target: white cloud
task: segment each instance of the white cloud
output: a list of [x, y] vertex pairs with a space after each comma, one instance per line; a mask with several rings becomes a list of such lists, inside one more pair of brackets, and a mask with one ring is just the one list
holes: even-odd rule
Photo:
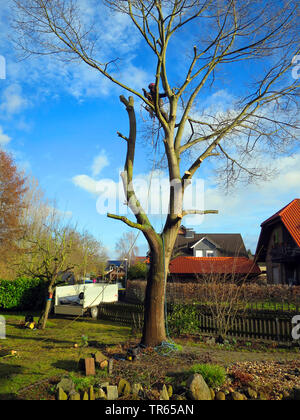
[[2, 97], [0, 108], [1, 112], [9, 116], [16, 114], [21, 112], [28, 107], [29, 101], [23, 96], [22, 92], [22, 88], [17, 84], [12, 84], [6, 88], [3, 92]]
[[94, 195], [103, 195], [107, 198], [109, 198], [113, 195], [115, 190], [116, 184], [113, 180], [109, 179], [104, 179], [98, 180], [98, 181], [92, 178], [87, 175], [78, 175], [74, 177], [73, 176], [72, 182], [73, 180], [74, 185]]
[[109, 161], [107, 156], [105, 150], [102, 150], [100, 154], [94, 158], [94, 160], [92, 166], [92, 174], [94, 177], [99, 175], [102, 170], [109, 165]]
[[3, 146], [8, 144], [11, 140], [11, 139], [8, 135], [4, 134], [2, 127], [0, 125], [0, 146]]

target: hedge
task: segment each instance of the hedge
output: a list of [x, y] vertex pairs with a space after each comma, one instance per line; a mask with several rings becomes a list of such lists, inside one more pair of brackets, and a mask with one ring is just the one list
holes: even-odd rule
[[[291, 304], [298, 306], [300, 305], [300, 286], [274, 285], [269, 284], [264, 286], [253, 283], [247, 284], [240, 286], [230, 283], [211, 283], [189, 282], [183, 283], [177, 282], [168, 282], [166, 290], [167, 302], [173, 303], [214, 302], [217, 298], [217, 301], [226, 301], [230, 297], [229, 290], [234, 295], [238, 296], [243, 303], [272, 302]], [[141, 280], [136, 280], [127, 282], [126, 301], [132, 302], [143, 303], [146, 289], [146, 282]]]
[[22, 278], [18, 278], [13, 281], [5, 280], [0, 280], [0, 309], [11, 310], [24, 310], [39, 309], [43, 307], [45, 301], [46, 291], [46, 286], [45, 282], [39, 279]]

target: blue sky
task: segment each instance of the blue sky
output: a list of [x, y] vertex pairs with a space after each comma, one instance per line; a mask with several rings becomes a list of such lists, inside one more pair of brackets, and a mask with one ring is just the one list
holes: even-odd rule
[[[118, 97], [123, 92], [95, 72], [79, 64], [69, 66], [59, 62], [53, 57], [33, 57], [20, 62], [12, 45], [7, 37], [10, 32], [6, 17], [8, 12], [7, 3], [0, 5], [1, 34], [0, 51], [6, 62], [6, 79], [0, 79], [0, 147], [13, 153], [19, 166], [38, 180], [47, 197], [56, 201], [58, 209], [70, 216], [79, 227], [92, 233], [107, 247], [110, 257], [114, 258], [115, 244], [128, 227], [97, 212], [97, 202], [100, 188], [107, 197], [111, 197], [111, 190], [119, 181], [119, 173], [123, 166], [126, 151], [125, 142], [116, 135], [117, 130], [127, 135], [128, 126], [127, 115]], [[265, 156], [266, 163], [272, 163], [280, 172], [269, 181], [249, 186], [238, 185], [229, 195], [216, 187], [209, 164], [198, 176], [204, 178], [204, 209], [219, 209], [219, 215], [208, 215], [203, 219], [190, 218], [184, 221], [185, 226], [194, 227], [198, 233], [242, 233], [246, 247], [255, 252], [261, 222], [295, 198], [300, 198], [300, 151], [296, 146], [293, 156], [282, 156], [277, 159]], [[115, 26], [106, 28], [105, 38], [110, 45], [110, 52], [119, 51], [126, 59], [122, 64], [121, 77], [139, 91], [153, 80], [154, 64], [147, 52], [141, 49], [138, 35], [131, 29], [124, 38], [124, 33], [128, 28], [128, 21], [121, 16]], [[234, 98], [244, 87], [243, 82], [252, 69], [241, 63], [223, 83], [217, 81], [214, 91], [205, 93], [205, 103], [213, 108], [223, 110], [230, 106]], [[136, 178], [148, 181], [151, 170], [151, 150], [140, 138], [138, 142], [135, 170]], [[184, 56], [179, 62], [176, 72], [171, 72], [171, 80], [175, 80], [184, 69]], [[138, 101], [136, 109], [141, 124], [139, 128], [145, 128], [145, 124], [139, 117], [148, 118]], [[147, 245], [141, 234], [137, 242], [141, 255], [146, 253]], [[160, 215], [152, 219], [158, 230], [162, 224]], [[171, 49], [170, 60], [176, 60], [175, 49]], [[157, 179], [165, 178], [165, 174], [156, 172]], [[93, 14], [93, 10], [89, 7], [88, 13]], [[89, 0], [83, 2], [89, 5]], [[97, 185], [98, 193], [94, 190]]]

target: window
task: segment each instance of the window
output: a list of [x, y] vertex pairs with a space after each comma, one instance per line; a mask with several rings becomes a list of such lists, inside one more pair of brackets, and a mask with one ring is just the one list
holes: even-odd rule
[[203, 250], [195, 250], [195, 257], [203, 257]]
[[274, 233], [273, 240], [274, 240], [274, 244], [278, 244], [279, 242], [279, 233], [277, 229]]
[[208, 250], [206, 252], [206, 257], [214, 257], [214, 251]]

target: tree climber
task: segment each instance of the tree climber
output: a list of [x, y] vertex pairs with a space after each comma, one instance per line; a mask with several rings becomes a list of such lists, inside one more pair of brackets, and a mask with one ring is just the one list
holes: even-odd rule
[[[148, 99], [155, 107], [156, 97], [156, 88], [154, 83], [152, 83], [148, 85], [149, 91], [148, 93], [144, 88], [143, 91], [144, 95], [146, 99]], [[167, 97], [166, 93], [163, 93], [159, 94], [159, 108], [161, 113], [166, 121], [168, 121], [168, 117], [166, 113], [163, 109], [163, 103], [162, 98], [163, 98]], [[146, 105], [145, 109], [149, 112], [150, 116], [154, 119], [155, 117], [153, 109]]]

